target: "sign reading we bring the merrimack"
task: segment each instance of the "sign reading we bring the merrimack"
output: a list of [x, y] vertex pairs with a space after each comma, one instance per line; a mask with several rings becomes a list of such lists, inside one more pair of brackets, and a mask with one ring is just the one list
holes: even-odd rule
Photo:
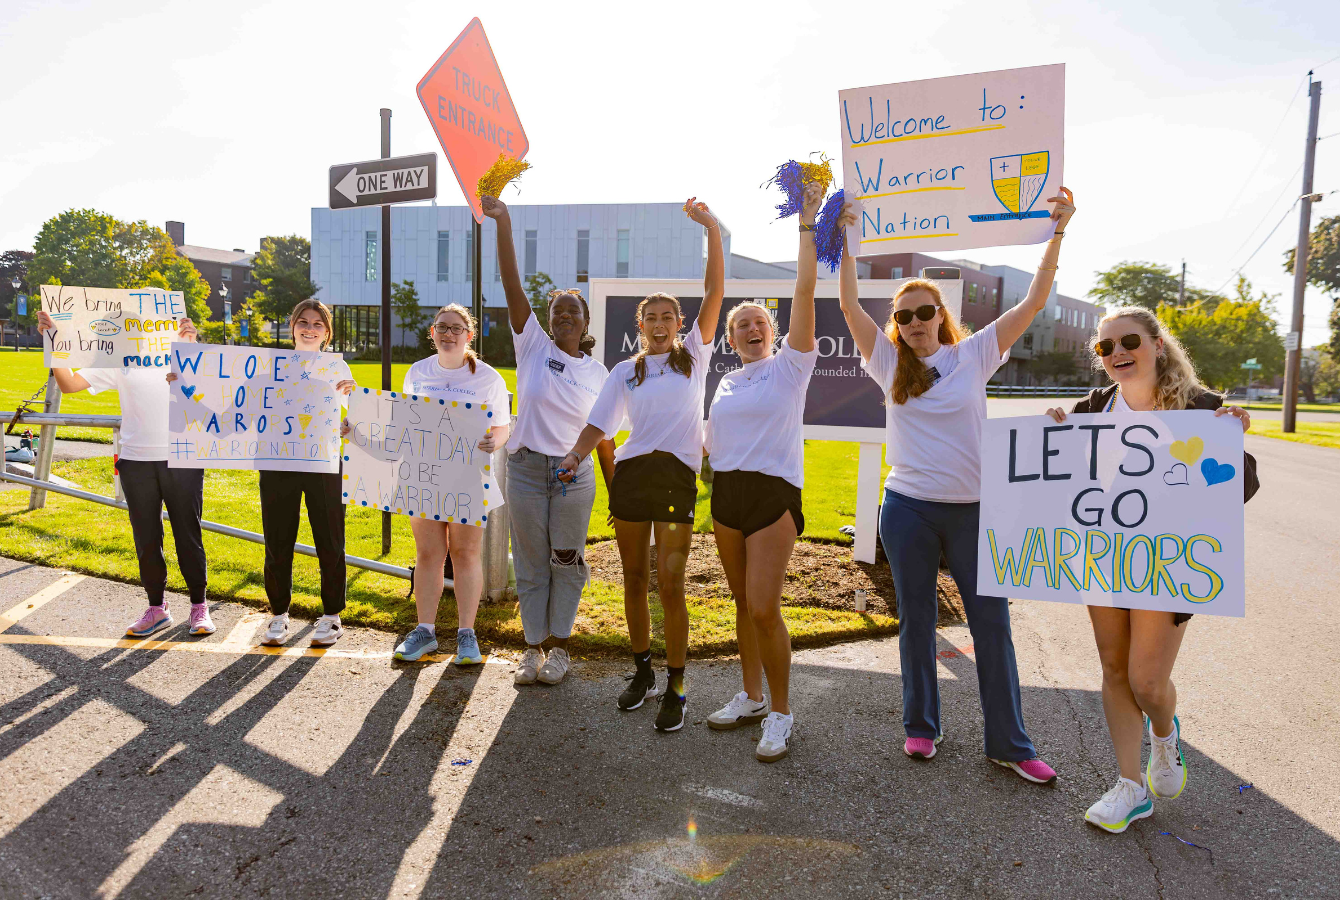
[[1062, 425], [1045, 416], [987, 419], [983, 429], [981, 516], [979, 534], [978, 590], [980, 594], [1182, 613], [1245, 616], [1243, 438], [1239, 420], [1203, 411], [1073, 414]]
[[169, 365], [169, 346], [176, 337], [179, 324], [187, 315], [183, 292], [152, 288], [132, 289], [114, 289], [51, 285], [41, 285], [41, 310], [49, 315], [55, 326], [44, 333], [44, 365], [49, 368], [158, 368], [166, 372]]

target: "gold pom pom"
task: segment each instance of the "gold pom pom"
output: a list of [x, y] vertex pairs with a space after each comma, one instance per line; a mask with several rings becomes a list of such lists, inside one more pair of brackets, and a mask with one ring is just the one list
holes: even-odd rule
[[821, 153], [819, 162], [798, 162], [802, 172], [802, 184], [818, 183], [821, 189], [826, 193], [830, 185], [836, 180], [831, 165], [831, 161]]
[[523, 172], [531, 168], [531, 164], [527, 162], [509, 158], [501, 152], [499, 157], [486, 173], [482, 175], [477, 183], [476, 196], [480, 197], [487, 196], [498, 197], [506, 186], [520, 177]]

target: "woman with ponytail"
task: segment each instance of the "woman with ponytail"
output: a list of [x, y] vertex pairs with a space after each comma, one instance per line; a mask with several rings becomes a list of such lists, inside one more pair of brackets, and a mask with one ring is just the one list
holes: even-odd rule
[[[519, 275], [509, 211], [502, 201], [486, 195], [480, 199], [484, 214], [496, 221], [498, 258], [516, 354], [518, 411], [508, 456], [507, 499], [509, 506], [520, 615], [527, 646], [513, 680], [518, 684], [559, 684], [570, 667], [568, 644], [589, 572], [584, 550], [595, 495], [594, 464], [585, 459], [567, 484], [557, 480], [563, 457], [576, 441], [609, 373], [602, 363], [589, 354], [597, 341], [588, 333], [590, 318], [586, 302], [578, 290], [555, 290], [548, 296], [548, 335], [532, 309]], [[612, 440], [603, 440], [595, 447], [607, 487], [614, 476], [614, 448]], [[547, 657], [542, 645], [552, 641]]]
[[890, 468], [880, 512], [880, 535], [890, 566], [896, 593], [903, 694], [904, 753], [913, 759], [931, 760], [942, 738], [936, 664], [937, 578], [940, 555], [944, 555], [961, 594], [974, 642], [987, 757], [1034, 783], [1052, 783], [1057, 774], [1038, 757], [1024, 726], [1007, 599], [977, 594], [977, 542], [979, 515], [981, 422], [987, 417], [985, 385], [1046, 302], [1052, 286], [1062, 237], [1074, 210], [1072, 194], [1062, 186], [1051, 216], [1057, 223], [1026, 298], [980, 331], [965, 337], [933, 282], [916, 278], [901, 285], [894, 298], [892, 313], [883, 331], [858, 303], [855, 260], [847, 251], [840, 262], [840, 303], [866, 370], [886, 394], [886, 455]]
[[561, 463], [560, 479], [570, 483], [597, 444], [618, 431], [626, 416], [631, 424], [631, 437], [613, 454], [616, 461], [609, 502], [624, 573], [625, 612], [637, 670], [618, 700], [619, 709], [633, 710], [658, 693], [650, 659], [650, 613], [647, 593], [650, 574], [650, 542], [654, 529], [659, 593], [664, 615], [664, 630], [669, 679], [654, 726], [661, 731], [676, 731], [683, 726], [685, 705], [684, 674], [688, 637], [688, 619], [684, 593], [685, 568], [690, 547], [696, 499], [696, 474], [701, 469], [706, 378], [724, 290], [724, 256], [720, 225], [706, 205], [691, 198], [684, 206], [687, 215], [708, 230], [708, 247], [703, 300], [695, 323], [681, 340], [678, 333], [683, 321], [678, 298], [660, 292], [647, 297], [637, 306], [640, 352], [615, 367], [591, 410], [587, 424]]

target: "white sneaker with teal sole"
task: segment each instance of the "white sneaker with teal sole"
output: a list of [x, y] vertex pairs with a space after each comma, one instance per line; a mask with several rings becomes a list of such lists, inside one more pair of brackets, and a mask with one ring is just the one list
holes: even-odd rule
[[1175, 715], [1172, 736], [1163, 740], [1155, 737], [1151, 721], [1148, 725], [1151, 746], [1151, 750], [1146, 772], [1149, 788], [1155, 797], [1168, 800], [1176, 799], [1185, 788], [1187, 777], [1186, 767], [1180, 744], [1180, 723]]
[[1113, 788], [1106, 793], [1087, 810], [1084, 817], [1086, 821], [1112, 833], [1123, 833], [1132, 822], [1153, 815], [1152, 799], [1144, 784], [1138, 784], [1121, 776]]
[[397, 660], [410, 662], [418, 660], [423, 656], [436, 650], [438, 646], [434, 633], [422, 626], [417, 626], [396, 648], [392, 658]]

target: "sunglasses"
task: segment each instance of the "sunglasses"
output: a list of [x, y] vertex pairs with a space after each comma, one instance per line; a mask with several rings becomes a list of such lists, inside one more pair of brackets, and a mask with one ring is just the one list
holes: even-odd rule
[[932, 320], [939, 308], [935, 305], [927, 304], [918, 307], [914, 310], [908, 309], [897, 310], [893, 315], [895, 322], [901, 325], [908, 325], [912, 320], [914, 315], [919, 320], [924, 322]]
[[[1116, 342], [1111, 339], [1104, 339], [1096, 342], [1093, 346], [1095, 353], [1100, 357], [1107, 357], [1115, 351]], [[1142, 336], [1138, 333], [1128, 333], [1119, 339], [1121, 346], [1131, 352], [1141, 346]]]
[[445, 335], [449, 333], [456, 336], [460, 336], [468, 330], [465, 326], [458, 324], [437, 323], [432, 326], [432, 330], [437, 334], [441, 335]]

